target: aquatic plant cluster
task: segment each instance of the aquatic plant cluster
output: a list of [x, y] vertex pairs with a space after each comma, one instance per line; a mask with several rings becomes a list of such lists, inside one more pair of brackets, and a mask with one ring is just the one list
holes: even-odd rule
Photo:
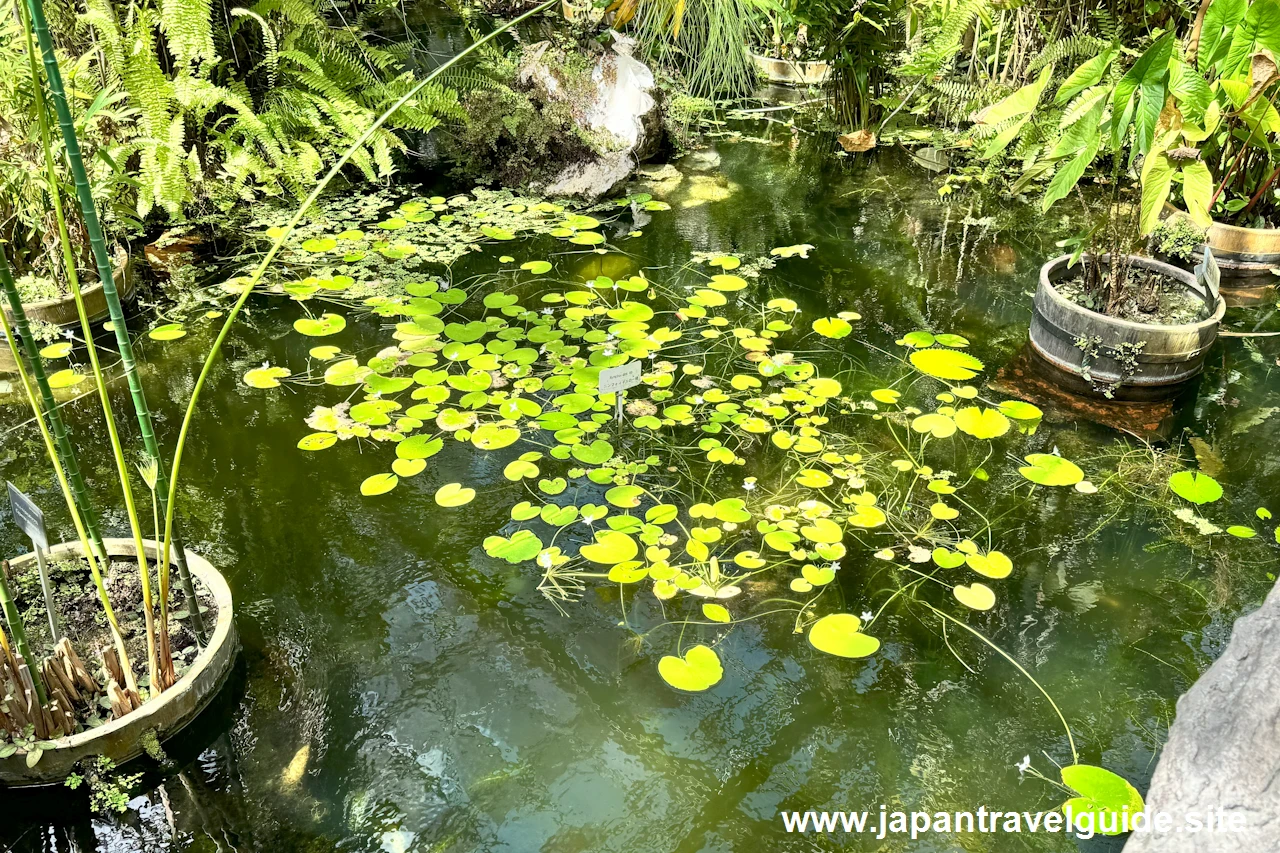
[[[362, 361], [329, 343], [314, 347], [305, 373], [267, 364], [249, 371], [243, 381], [257, 388], [321, 380], [346, 396], [315, 408], [298, 448], [313, 453], [355, 438], [394, 445], [388, 471], [371, 472], [360, 489], [368, 498], [385, 494], [424, 472], [449, 441], [470, 443], [477, 451], [503, 452], [512, 523], [483, 542], [488, 555], [540, 570], [542, 591], [557, 602], [571, 599], [596, 582], [655, 597], [681, 631], [672, 654], [659, 662], [660, 676], [679, 690], [706, 690], [723, 674], [714, 639], [735, 622], [785, 613], [816, 649], [847, 658], [867, 657], [881, 645], [871, 630], [892, 600], [908, 598], [941, 615], [949, 608], [991, 609], [998, 595], [989, 583], [1009, 576], [1014, 566], [981, 511], [965, 496], [992, 476], [983, 466], [1006, 455], [999, 444], [1009, 434], [1034, 431], [1042, 412], [1023, 401], [985, 399], [973, 382], [984, 368], [962, 336], [916, 331], [900, 339], [900, 354], [883, 353], [885, 387], [868, 387], [869, 374], [846, 367], [824, 376], [818, 363], [842, 363], [860, 315], [852, 311], [805, 319], [789, 297], [760, 297], [759, 270], [782, 261], [801, 264], [812, 246], [776, 247], [768, 258], [704, 257], [676, 274], [695, 283], [673, 286], [639, 272], [623, 277], [560, 278], [552, 260], [508, 261], [494, 286], [468, 291], [439, 280], [381, 283], [360, 307], [395, 322], [394, 343]], [[313, 227], [301, 236], [290, 261], [310, 261], [309, 276], [273, 287], [293, 297], [308, 313], [294, 324], [302, 335], [329, 339], [347, 327], [344, 315], [310, 306], [361, 286], [334, 268], [399, 245], [352, 228], [326, 237]], [[851, 611], [834, 582], [843, 563], [873, 561], [897, 576], [890, 592]], [[535, 209], [544, 231], [584, 248], [605, 245], [600, 219], [543, 205]], [[1027, 455], [1020, 476], [1034, 487], [1093, 490], [1078, 466], [1058, 455]], [[471, 199], [407, 201], [379, 225], [396, 232], [412, 217], [466, 208]], [[642, 363], [642, 382], [622, 399], [598, 390], [600, 372], [635, 360]], [[475, 484], [447, 483], [434, 493], [438, 505], [457, 508], [475, 499]], [[757, 602], [750, 588], [780, 576], [792, 597]], [[516, 237], [511, 229], [479, 226], [492, 242]], [[525, 216], [531, 207], [513, 201], [505, 212]], [[712, 644], [685, 642], [702, 631]], [[652, 204], [643, 196], [625, 204]]]

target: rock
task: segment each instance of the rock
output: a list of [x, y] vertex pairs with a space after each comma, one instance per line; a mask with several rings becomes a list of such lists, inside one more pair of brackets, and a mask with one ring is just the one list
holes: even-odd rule
[[[614, 32], [612, 51], [606, 51], [597, 61], [591, 73], [594, 90], [587, 102], [575, 105], [575, 119], [596, 140], [599, 153], [592, 159], [567, 166], [540, 190], [552, 196], [570, 196], [593, 200], [609, 193], [622, 184], [641, 161], [656, 152], [661, 140], [661, 119], [653, 74], [647, 66], [632, 56], [636, 41]], [[568, 99], [570, 95], [557, 89], [558, 81], [550, 68], [542, 61], [540, 52], [527, 62], [521, 72], [521, 82], [545, 89], [547, 100]]]
[[677, 188], [684, 180], [684, 174], [671, 163], [643, 165], [637, 171], [638, 184], [652, 194], [661, 198], [667, 196]]
[[1280, 588], [1275, 587], [1259, 610], [1238, 620], [1226, 650], [1177, 703], [1177, 715], [1146, 796], [1146, 814], [1169, 813], [1176, 828], [1191, 811], [1203, 821], [1208, 810], [1223, 814], [1225, 823], [1242, 822], [1243, 832], [1134, 832], [1124, 848], [1125, 853], [1260, 853], [1280, 848], [1280, 683]]
[[715, 171], [720, 167], [721, 159], [719, 153], [713, 150], [696, 150], [679, 159], [680, 166], [687, 171], [706, 172]]

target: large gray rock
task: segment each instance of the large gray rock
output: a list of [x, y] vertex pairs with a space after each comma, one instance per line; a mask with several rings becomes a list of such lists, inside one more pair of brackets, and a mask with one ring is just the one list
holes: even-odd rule
[[[636, 43], [631, 39], [613, 32], [612, 49], [604, 53], [596, 63], [591, 76], [594, 89], [586, 103], [575, 105], [575, 117], [580, 125], [596, 142], [599, 153], [591, 159], [569, 165], [540, 189], [549, 196], [573, 197], [594, 200], [610, 193], [624, 182], [639, 163], [656, 152], [661, 140], [660, 111], [653, 74], [648, 66], [631, 56]], [[522, 69], [522, 83], [533, 82], [556, 97], [554, 77], [541, 63], [533, 63]]]
[[1242, 832], [1202, 832], [1133, 833], [1123, 853], [1263, 853], [1280, 850], [1280, 585], [1276, 586], [1259, 610], [1237, 621], [1227, 649], [1177, 703], [1177, 713], [1146, 798], [1147, 814], [1170, 813], [1175, 828], [1182, 824], [1185, 815], [1195, 811], [1202, 821], [1209, 810], [1225, 815], [1226, 826], [1233, 820], [1245, 828]]

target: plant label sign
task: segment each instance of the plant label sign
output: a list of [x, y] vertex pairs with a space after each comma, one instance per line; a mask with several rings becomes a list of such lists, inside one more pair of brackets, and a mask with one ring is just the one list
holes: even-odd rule
[[1198, 281], [1215, 302], [1219, 294], [1220, 276], [1220, 270], [1215, 258], [1209, 246], [1205, 245], [1202, 262], [1193, 269]]
[[603, 394], [623, 391], [640, 383], [642, 370], [642, 366], [640, 360], [633, 360], [617, 367], [603, 369], [599, 376], [599, 393]]
[[32, 499], [14, 487], [11, 483], [7, 483], [8, 494], [13, 518], [18, 527], [23, 530], [36, 546], [44, 550], [48, 550], [48, 542], [43, 513]]

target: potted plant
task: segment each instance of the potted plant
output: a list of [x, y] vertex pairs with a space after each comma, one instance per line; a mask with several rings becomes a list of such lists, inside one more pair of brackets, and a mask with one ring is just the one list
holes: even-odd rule
[[1275, 99], [1280, 90], [1280, 69], [1276, 68], [1280, 51], [1280, 6], [1272, 2], [1245, 2], [1226, 0], [1203, 0], [1186, 47], [1186, 63], [1199, 73], [1184, 78], [1191, 87], [1212, 94], [1211, 110], [1218, 121], [1204, 124], [1207, 133], [1199, 149], [1215, 175], [1204, 242], [1210, 247], [1222, 271], [1223, 292], [1230, 305], [1260, 304], [1274, 289], [1274, 271], [1280, 268], [1280, 148], [1276, 147], [1280, 124], [1276, 119]]
[[824, 56], [826, 46], [811, 36], [809, 27], [799, 7], [799, 0], [787, 0], [787, 3], [770, 4], [764, 11], [765, 25], [761, 34], [763, 43], [751, 51], [752, 59], [760, 75], [769, 83], [791, 86], [814, 86], [824, 84], [830, 78], [831, 68]]
[[[41, 112], [38, 117], [47, 202], [66, 280], [97, 387], [131, 536], [128, 540], [104, 539], [78, 464], [76, 450], [56, 403], [7, 255], [0, 255], [0, 289], [6, 310], [0, 312], [0, 327], [79, 539], [51, 547], [48, 557], [65, 563], [65, 572], [79, 577], [71, 588], [91, 591], [71, 608], [60, 607], [39, 551], [4, 562], [0, 576], [0, 603], [4, 616], [0, 648], [0, 783], [16, 786], [48, 784], [70, 777], [78, 763], [100, 755], [121, 763], [143, 752], [146, 732], [161, 739], [181, 728], [207, 705], [230, 673], [238, 646], [228, 588], [214, 568], [185, 550], [172, 534], [171, 513], [161, 537], [161, 512], [171, 501], [133, 359], [120, 300], [40, 0], [18, 6], [27, 34], [27, 63]], [[102, 294], [111, 317], [146, 451], [138, 471], [149, 492], [154, 541], [145, 537], [134, 486], [90, 327], [91, 308], [79, 283], [76, 259], [54, 163], [49, 101], [58, 120]], [[141, 598], [126, 605], [112, 601], [106, 581], [111, 571], [136, 571]], [[44, 599], [22, 601], [17, 580], [34, 572]], [[48, 634], [28, 630], [23, 613], [42, 610], [48, 619]], [[95, 599], [104, 618], [69, 626], [68, 614], [88, 611]], [[170, 607], [171, 588], [181, 586], [187, 613], [181, 621]], [[210, 639], [204, 631], [202, 610], [216, 611], [216, 626]], [[46, 75], [40, 73], [33, 36], [38, 37]], [[179, 584], [171, 584], [170, 559], [178, 566]], [[145, 659], [145, 678], [140, 678], [133, 662]], [[174, 654], [178, 644], [187, 644], [187, 655]]]
[[[1214, 98], [1193, 67], [1178, 52], [1171, 32], [1160, 36], [1126, 68], [1115, 67], [1125, 56], [1117, 44], [1078, 66], [1058, 87], [1053, 101], [1066, 109], [1060, 136], [1017, 185], [1015, 190], [1036, 178], [1049, 177], [1041, 208], [1045, 210], [1074, 192], [1092, 215], [1077, 185], [1086, 170], [1101, 157], [1110, 161], [1105, 212], [1094, 228], [1067, 242], [1074, 251], [1047, 262], [1041, 269], [1029, 339], [1034, 352], [1059, 371], [1065, 385], [1074, 391], [1126, 399], [1157, 399], [1173, 396], [1200, 372], [1226, 307], [1221, 297], [1183, 269], [1137, 254], [1142, 239], [1154, 229], [1175, 186], [1193, 221], [1207, 227], [1214, 182], [1199, 147], [1221, 122]], [[1032, 83], [977, 116], [996, 134], [984, 153], [989, 157], [1004, 149], [1031, 119], [1052, 76], [1051, 67]]]
[[[43, 90], [31, 86], [24, 53], [14, 48], [0, 63], [0, 114], [5, 117], [4, 133], [0, 133], [0, 162], [5, 178], [0, 194], [0, 244], [4, 244], [28, 320], [41, 342], [50, 343], [78, 324], [76, 305], [66, 285], [63, 253], [58, 249], [46, 205], [41, 203], [53, 181], [65, 195], [74, 192], [69, 176], [60, 168], [46, 175], [43, 158], [40, 117], [45, 105]], [[113, 166], [103, 129], [125, 118], [112, 107], [111, 91], [104, 91], [78, 119], [99, 202], [115, 223], [129, 229], [137, 226], [129, 206], [126, 177]], [[118, 245], [109, 257], [117, 291], [126, 302], [132, 297], [135, 285], [130, 256]], [[73, 262], [83, 269], [93, 263], [83, 223], [74, 222], [70, 230]], [[87, 284], [82, 294], [94, 322], [109, 314], [100, 284]], [[26, 40], [21, 24], [14, 15], [0, 20], [0, 43], [17, 48]], [[93, 99], [95, 87], [87, 72], [77, 67], [71, 71], [73, 89]], [[0, 340], [0, 374], [13, 374], [14, 366], [7, 347]], [[55, 162], [60, 161], [62, 150], [55, 151]], [[6, 307], [10, 322], [15, 318]]]

